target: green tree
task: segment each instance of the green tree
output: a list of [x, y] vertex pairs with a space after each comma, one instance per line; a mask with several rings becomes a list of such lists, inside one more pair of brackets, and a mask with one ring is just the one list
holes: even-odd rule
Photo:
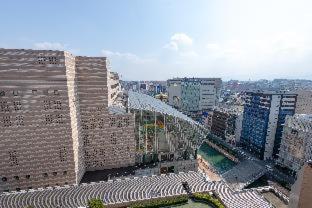
[[90, 199], [88, 202], [88, 207], [91, 208], [105, 208], [105, 207], [101, 199], [92, 198], [94, 199]]

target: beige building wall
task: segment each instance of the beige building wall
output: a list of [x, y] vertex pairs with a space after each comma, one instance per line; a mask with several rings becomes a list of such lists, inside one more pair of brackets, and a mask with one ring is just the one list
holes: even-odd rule
[[304, 114], [296, 114], [293, 116], [287, 116], [285, 121], [279, 154], [278, 162], [283, 166], [287, 167], [295, 172], [299, 171], [305, 162], [312, 159], [312, 116]]
[[0, 181], [0, 191], [27, 189], [43, 187], [79, 183], [86, 170], [94, 170], [116, 168], [135, 164], [135, 154], [134, 119], [132, 114], [125, 113], [119, 114], [111, 114], [108, 110], [108, 90], [106, 62], [106, 57], [76, 57], [65, 51], [0, 49]]
[[108, 106], [113, 105], [116, 100], [118, 96], [121, 91], [121, 88], [119, 79], [119, 75], [117, 73], [108, 71], [108, 85], [107, 83], [108, 89]]
[[106, 58], [102, 57], [76, 57], [77, 80], [80, 105], [81, 118], [83, 131], [83, 139], [85, 154], [85, 162], [87, 170], [97, 170], [115, 168], [126, 166], [133, 165], [135, 161], [134, 152], [135, 148], [134, 125], [134, 121], [132, 116], [128, 114], [120, 115], [108, 114], [108, 85], [107, 81], [108, 72], [106, 66]]
[[310, 162], [304, 165], [300, 171], [298, 178], [294, 185], [292, 187], [291, 193], [289, 199], [289, 208], [307, 208], [311, 207], [312, 186], [312, 163], [310, 160]]
[[299, 90], [301, 91], [297, 91], [298, 95], [296, 105], [296, 113], [299, 114], [312, 114], [312, 91], [308, 90]]
[[[75, 97], [75, 93], [73, 85], [74, 75], [74, 57], [61, 51], [46, 51], [26, 50], [0, 49], [0, 161], [0, 191], [33, 188], [77, 183], [76, 176], [78, 170], [74, 157], [77, 153], [79, 125], [73, 115], [77, 116], [77, 112], [73, 112], [73, 106], [72, 101]], [[83, 167], [80, 167], [80, 174], [83, 172]]]

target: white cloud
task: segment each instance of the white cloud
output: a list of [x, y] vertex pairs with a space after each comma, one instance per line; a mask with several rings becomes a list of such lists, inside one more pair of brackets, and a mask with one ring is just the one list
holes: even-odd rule
[[67, 45], [61, 43], [55, 42], [39, 42], [34, 44], [34, 48], [40, 50], [66, 50], [67, 46]]
[[57, 42], [50, 42], [44, 41], [46, 42], [37, 42], [33, 44], [33, 48], [39, 50], [55, 50], [68, 51], [76, 55], [78, 55], [79, 51], [80, 51], [79, 49], [75, 49], [71, 48], [66, 44], [64, 44]]
[[213, 76], [228, 79], [268, 78], [269, 79], [279, 77], [300, 77], [304, 74], [310, 78], [312, 75], [309, 68], [312, 64], [309, 58], [312, 54], [312, 42], [298, 35], [284, 33], [258, 38], [226, 40], [219, 40], [209, 41], [206, 45], [204, 40], [198, 40], [194, 43], [192, 38], [182, 33], [177, 33], [171, 37], [167, 44], [163, 48], [170, 50], [162, 50], [151, 57], [146, 58], [132, 53], [124, 53], [107, 50], [102, 50], [101, 54], [110, 58], [112, 65], [112, 70], [122, 73], [124, 78], [128, 80], [143, 79], [151, 80], [156, 79], [160, 80], [178, 76], [180, 77], [189, 76], [208, 77]]
[[170, 41], [169, 43], [165, 44], [163, 48], [169, 49], [177, 51], [180, 50], [184, 50], [192, 46], [193, 45], [193, 41], [191, 37], [190, 37], [184, 33], [175, 33], [175, 34], [171, 36]]
[[141, 63], [150, 62], [154, 60], [152, 59], [139, 57], [138, 55], [131, 53], [125, 52], [127, 53], [116, 52], [108, 50], [104, 50], [104, 49], [100, 51], [102, 55], [112, 59], [113, 60], [119, 60], [128, 61], [139, 64]]

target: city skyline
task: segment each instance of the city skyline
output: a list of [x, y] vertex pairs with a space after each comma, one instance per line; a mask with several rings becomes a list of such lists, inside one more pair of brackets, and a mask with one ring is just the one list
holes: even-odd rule
[[[114, 70], [122, 75], [121, 80], [164, 80], [174, 77], [220, 77], [224, 80], [234, 79], [245, 80], [271, 79], [278, 78], [301, 79], [312, 79], [312, 61], [308, 59], [312, 53], [312, 25], [309, 10], [312, 2], [306, 1], [242, 1], [198, 1], [190, 3], [186, 1], [157, 1], [153, 2], [131, 1], [117, 2], [110, 1], [104, 2], [96, 1], [92, 4], [82, 2], [70, 1], [59, 3], [38, 3], [34, 1], [20, 2], [10, 1], [2, 4], [1, 18], [3, 30], [0, 36], [0, 48], [26, 48], [39, 49], [66, 50], [79, 55], [84, 54], [90, 56], [107, 56]], [[53, 18], [45, 18], [52, 14]]]

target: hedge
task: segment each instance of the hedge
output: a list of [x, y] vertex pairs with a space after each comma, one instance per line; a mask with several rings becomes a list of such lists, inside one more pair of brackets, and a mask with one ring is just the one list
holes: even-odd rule
[[217, 208], [225, 208], [223, 204], [220, 201], [220, 200], [206, 193], [194, 193], [193, 195], [194, 199], [205, 201], [205, 202], [210, 203], [216, 207]]
[[136, 202], [130, 205], [130, 208], [156, 208], [175, 205], [186, 203], [188, 202], [188, 197], [186, 196], [177, 196], [175, 197], [162, 199], [158, 199], [142, 202]]
[[94, 199], [90, 199], [88, 202], [88, 207], [91, 208], [105, 208], [105, 207], [101, 199], [92, 198]]

